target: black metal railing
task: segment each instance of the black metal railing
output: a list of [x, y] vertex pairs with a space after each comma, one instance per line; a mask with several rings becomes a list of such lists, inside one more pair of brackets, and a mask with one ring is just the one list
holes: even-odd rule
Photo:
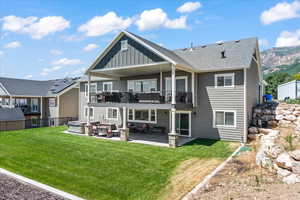
[[[160, 92], [159, 91], [142, 93], [140, 92], [104, 92], [93, 94], [91, 94], [91, 103], [109, 103], [107, 102], [116, 103], [155, 103], [162, 104], [167, 103], [167, 104], [171, 103], [172, 97], [172, 92], [167, 90], [168, 91], [164, 91]], [[192, 102], [192, 93], [190, 92], [185, 92], [177, 91], [175, 96], [176, 100], [176, 103], [191, 104]]]
[[78, 120], [78, 118], [72, 117], [64, 117], [60, 118], [51, 118], [35, 119], [31, 119], [12, 121], [0, 121], [0, 131], [16, 130], [21, 129], [38, 128], [43, 127], [58, 126], [67, 125], [69, 121], [74, 121]]

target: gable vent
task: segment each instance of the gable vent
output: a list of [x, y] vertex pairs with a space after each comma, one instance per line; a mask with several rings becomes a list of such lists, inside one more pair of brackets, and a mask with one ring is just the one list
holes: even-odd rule
[[236, 40], [235, 43], [239, 43], [240, 41], [241, 40]]

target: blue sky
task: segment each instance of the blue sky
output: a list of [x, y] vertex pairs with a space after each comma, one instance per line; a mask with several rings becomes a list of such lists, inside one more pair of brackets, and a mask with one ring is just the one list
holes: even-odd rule
[[121, 29], [126, 29], [164, 46], [171, 49], [187, 47], [192, 43], [198, 45], [220, 41], [234, 40], [254, 36], [259, 38], [261, 43], [261, 50], [277, 46], [285, 46], [300, 45], [300, 1], [296, 0], [291, 1], [271, 0], [207, 0], [195, 1], [173, 0], [160, 0], [142, 1], [132, 0], [128, 1], [120, 0], [100, 1], [92, 0], [84, 1], [78, 0], [74, 1], [68, 0], [14, 0], [0, 0], [0, 60], [1, 76], [44, 80], [69, 76], [79, 76], [94, 60]]

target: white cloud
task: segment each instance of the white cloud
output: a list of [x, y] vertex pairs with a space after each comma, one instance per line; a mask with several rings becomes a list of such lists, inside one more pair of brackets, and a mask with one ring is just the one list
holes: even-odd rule
[[65, 29], [70, 27], [70, 22], [65, 19], [61, 16], [49, 16], [41, 18], [35, 17], [30, 17], [24, 18], [16, 16], [10, 15], [12, 16], [7, 16], [2, 18], [3, 23], [2, 28], [3, 30], [13, 32], [25, 34], [29, 34], [33, 39], [40, 39], [48, 35]]
[[2, 51], [0, 51], [0, 56], [3, 56], [4, 54], [4, 52]]
[[50, 53], [53, 55], [57, 55], [56, 56], [64, 54], [63, 53], [63, 52], [59, 50], [55, 49], [51, 50], [50, 49]]
[[50, 68], [43, 68], [41, 73], [39, 73], [41, 74], [39, 75], [46, 76], [51, 72], [57, 71], [61, 69], [63, 67], [61, 66], [54, 66]]
[[128, 28], [132, 23], [133, 20], [130, 18], [126, 18], [120, 17], [114, 12], [108, 12], [108, 13], [102, 16], [96, 16], [78, 28], [78, 31], [83, 32], [84, 32], [85, 36], [91, 37], [96, 36], [100, 36], [109, 33]]
[[181, 6], [177, 8], [177, 12], [184, 13], [189, 13], [194, 11], [200, 8], [201, 6], [202, 8], [202, 4], [199, 2], [187, 2], [185, 3]]
[[173, 29], [183, 29], [187, 28], [186, 22], [187, 18], [186, 16], [181, 16], [180, 18], [174, 19], [173, 20], [169, 19], [167, 15], [161, 8], [156, 8], [158, 9], [147, 10], [143, 11], [140, 15], [138, 20], [136, 22], [136, 26], [137, 24], [139, 30], [143, 31], [146, 30], [157, 29], [163, 27]]
[[27, 76], [26, 74], [25, 79], [30, 79], [34, 76], [30, 74], [28, 75]]
[[300, 16], [298, 12], [299, 10], [300, 12], [300, 2], [296, 0], [296, 1], [290, 3], [286, 2], [279, 3], [269, 9], [265, 11], [261, 14], [261, 20], [262, 24], [266, 25], [279, 21], [289, 19], [296, 18]]
[[295, 46], [300, 45], [300, 29], [299, 29], [293, 32], [286, 31], [282, 31], [279, 37], [277, 38], [275, 47], [282, 47]]
[[97, 44], [89, 44], [82, 49], [85, 51], [91, 51], [99, 47]]
[[82, 64], [82, 63], [80, 59], [73, 59], [63, 58], [61, 59], [60, 59], [56, 61], [55, 61], [51, 64], [58, 66], [70, 66]]
[[3, 47], [6, 48], [17, 48], [21, 46], [21, 43], [19, 41], [16, 41], [8, 43]]
[[269, 41], [267, 39], [263, 38], [261, 39], [259, 39], [259, 45], [263, 47], [268, 47], [269, 45]]

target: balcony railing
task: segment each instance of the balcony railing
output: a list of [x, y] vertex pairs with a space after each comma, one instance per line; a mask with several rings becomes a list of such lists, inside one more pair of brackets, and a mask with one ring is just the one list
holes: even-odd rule
[[[93, 94], [91, 94], [91, 103], [109, 103], [107, 102], [114, 103], [141, 103], [170, 104], [172, 99], [171, 95], [171, 91], [165, 91], [161, 92], [156, 92], [143, 93], [135, 92], [104, 92]], [[192, 102], [192, 93], [190, 92], [178, 92], [180, 91], [176, 92], [176, 103], [179, 104], [179, 103], [186, 104], [191, 104]]]
[[40, 107], [38, 106], [22, 105], [15, 105], [15, 107], [17, 107], [21, 108], [22, 112], [25, 114], [40, 113]]

